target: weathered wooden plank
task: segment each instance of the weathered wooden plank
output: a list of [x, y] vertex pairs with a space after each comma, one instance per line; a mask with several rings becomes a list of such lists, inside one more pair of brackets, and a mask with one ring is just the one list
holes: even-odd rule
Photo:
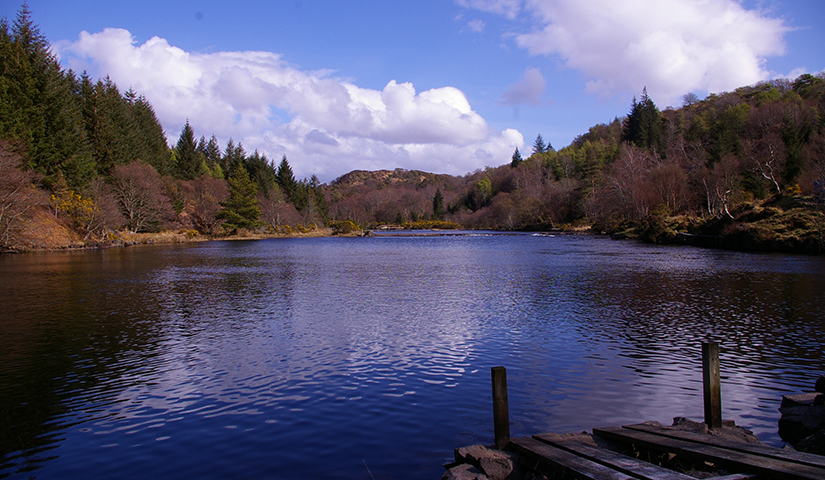
[[770, 478], [794, 480], [823, 480], [825, 476], [825, 469], [809, 465], [805, 465], [723, 448], [653, 434], [619, 427], [608, 427], [593, 430], [594, 435], [609, 439], [633, 444], [644, 449], [678, 454], [701, 461], [707, 461], [727, 470], [756, 474]]
[[529, 437], [511, 438], [507, 448], [527, 456], [539, 462], [543, 467], [562, 472], [577, 479], [586, 480], [638, 480], [630, 476], [579, 456]]
[[658, 435], [729, 449], [802, 464], [825, 468], [825, 456], [810, 454], [793, 450], [776, 448], [771, 446], [738, 442], [708, 435], [670, 429], [643, 424], [625, 425], [623, 428], [641, 431]]
[[716, 477], [712, 477], [712, 480], [748, 480], [761, 478], [754, 474], [731, 474], [729, 475], [720, 476]]
[[541, 441], [609, 467], [640, 479], [659, 480], [695, 480], [694, 478], [665, 468], [600, 447], [586, 444], [573, 440], [560, 439], [558, 435], [545, 434], [532, 436]]
[[719, 356], [719, 348], [717, 343], [702, 343], [702, 350], [704, 409], [705, 423], [712, 429], [722, 427], [721, 396], [721, 384]]
[[494, 432], [495, 444], [498, 449], [502, 449], [506, 446], [510, 436], [508, 395], [507, 391], [506, 370], [503, 366], [491, 367], [494, 425]]

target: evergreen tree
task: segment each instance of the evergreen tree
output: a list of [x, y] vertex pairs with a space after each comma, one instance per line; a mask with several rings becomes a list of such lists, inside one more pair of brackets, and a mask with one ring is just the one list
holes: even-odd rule
[[226, 172], [232, 171], [237, 165], [244, 163], [246, 156], [245, 152], [241, 143], [235, 145], [234, 140], [230, 138], [224, 151], [222, 159], [223, 170]]
[[74, 93], [77, 83], [72, 73], [67, 74], [62, 71], [45, 38], [31, 20], [31, 13], [24, 2], [10, 31], [7, 21], [0, 22], [0, 137], [16, 143], [25, 154], [25, 165], [47, 176], [44, 180], [49, 184], [57, 178], [58, 173], [62, 173], [70, 186], [78, 187], [87, 183], [94, 173], [94, 166], [83, 127], [80, 105]]
[[161, 176], [170, 176], [174, 173], [170, 162], [169, 147], [162, 127], [150, 103], [141, 94], [131, 105], [131, 114], [135, 127], [134, 142], [133, 146], [139, 153], [138, 158], [154, 166]]
[[539, 134], [536, 139], [533, 146], [533, 152], [534, 154], [539, 153], [537, 154], [543, 153], [547, 151], [547, 147], [545, 146], [544, 141], [541, 135], [542, 134]]
[[622, 141], [631, 143], [640, 148], [653, 152], [664, 154], [664, 139], [663, 135], [664, 123], [661, 113], [648, 95], [645, 87], [642, 93], [641, 101], [637, 102], [634, 96], [631, 111], [622, 124]]
[[127, 164], [139, 159], [140, 153], [133, 145], [137, 139], [136, 129], [131, 117], [130, 106], [120, 93], [116, 86], [109, 77], [98, 81], [93, 87], [88, 76], [84, 73], [81, 78], [80, 89], [83, 107], [82, 112], [87, 136], [91, 141], [93, 156], [98, 172], [104, 175], [109, 173], [114, 166], [118, 165]]
[[175, 151], [177, 159], [177, 178], [185, 180], [191, 180], [197, 177], [202, 159], [198, 152], [194, 132], [187, 120], [175, 147]]
[[309, 185], [313, 196], [313, 203], [315, 204], [315, 208], [318, 214], [325, 223], [329, 220], [329, 209], [323, 189], [317, 176], [313, 174], [311, 177]]
[[284, 154], [277, 170], [277, 183], [286, 195], [290, 202], [295, 203], [296, 190], [298, 185], [296, 181], [292, 170]]
[[222, 209], [216, 213], [216, 218], [225, 220], [223, 227], [231, 233], [235, 233], [239, 228], [253, 229], [260, 226], [260, 208], [257, 198], [258, 189], [255, 183], [250, 179], [247, 171], [241, 163], [232, 170], [228, 180], [230, 191], [230, 197], [224, 202], [220, 202]]
[[251, 179], [257, 183], [259, 192], [263, 193], [266, 198], [271, 199], [271, 194], [274, 188], [277, 184], [277, 177], [274, 165], [269, 161], [265, 155], [261, 155], [257, 150], [243, 162], [248, 171]]
[[434, 195], [433, 202], [433, 218], [438, 219], [442, 219], [445, 213], [443, 196], [439, 187]]
[[523, 161], [523, 160], [520, 153], [518, 148], [516, 148], [511, 160], [511, 167], [514, 168], [518, 167]]
[[219, 143], [215, 135], [212, 136], [208, 142], [202, 136], [198, 143], [198, 151], [204, 159], [211, 175], [216, 178], [223, 178], [223, 171], [220, 147], [219, 148]]

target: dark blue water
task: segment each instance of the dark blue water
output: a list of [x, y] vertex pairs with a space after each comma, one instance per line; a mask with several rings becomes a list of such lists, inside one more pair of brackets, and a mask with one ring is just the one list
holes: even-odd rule
[[493, 442], [490, 366], [507, 366], [513, 435], [571, 431], [650, 420], [669, 423], [675, 415], [702, 420], [701, 341], [718, 341], [721, 349], [723, 417], [755, 431], [767, 444], [782, 445], [776, 433], [780, 394], [808, 390], [825, 368], [825, 260], [811, 257], [745, 254], [680, 247], [658, 247], [579, 236], [472, 236], [297, 239], [128, 248], [101, 251], [0, 256], [0, 477], [53, 479], [92, 478], [296, 478], [387, 479], [439, 478], [455, 446]]

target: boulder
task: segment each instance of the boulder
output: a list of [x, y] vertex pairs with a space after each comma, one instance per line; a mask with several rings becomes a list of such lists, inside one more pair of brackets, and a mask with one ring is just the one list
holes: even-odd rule
[[821, 405], [806, 406], [780, 407], [780, 411], [782, 415], [779, 421], [779, 435], [786, 442], [797, 448], [800, 441], [817, 433], [818, 431], [825, 430], [825, 406]]
[[520, 479], [521, 475], [517, 467], [514, 454], [486, 447], [482, 445], [474, 445], [467, 447], [463, 447], [455, 449], [455, 456], [456, 462], [470, 464], [480, 470], [491, 480], [511, 480]]
[[683, 417], [675, 417], [673, 421], [672, 429], [704, 434], [735, 441], [746, 443], [761, 444], [761, 442], [751, 431], [739, 426], [736, 426], [734, 421], [728, 420], [722, 421], [722, 428], [709, 429], [705, 423], [696, 422]]
[[780, 408], [804, 406], [811, 406], [817, 404], [821, 404], [821, 397], [825, 397], [822, 393], [814, 392], [810, 393], [806, 393], [791, 395], [783, 395]]
[[817, 432], [803, 439], [795, 446], [798, 451], [820, 455], [825, 455], [825, 430], [818, 430]]
[[441, 480], [489, 480], [488, 477], [475, 467], [469, 464], [462, 464], [448, 469], [441, 478]]

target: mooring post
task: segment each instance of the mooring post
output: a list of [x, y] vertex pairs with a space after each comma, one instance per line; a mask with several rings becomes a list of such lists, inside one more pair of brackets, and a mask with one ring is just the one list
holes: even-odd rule
[[705, 422], [709, 428], [720, 428], [722, 424], [721, 401], [720, 368], [718, 343], [702, 343], [703, 369], [704, 412], [705, 418]]
[[508, 396], [507, 391], [506, 370], [504, 366], [491, 367], [493, 402], [494, 426], [495, 444], [498, 449], [503, 449], [509, 441], [510, 435]]

